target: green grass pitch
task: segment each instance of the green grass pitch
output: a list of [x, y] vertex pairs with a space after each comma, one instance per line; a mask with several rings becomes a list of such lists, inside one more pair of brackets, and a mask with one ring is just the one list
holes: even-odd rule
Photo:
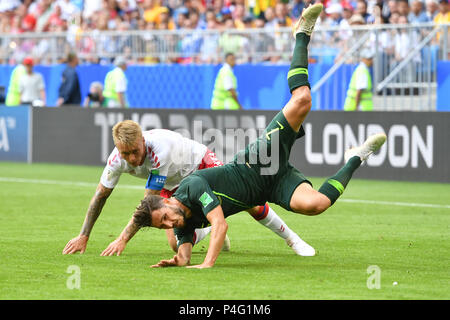
[[[150, 265], [172, 256], [163, 230], [151, 229], [140, 231], [131, 241], [121, 256], [101, 257], [100, 253], [122, 231], [142, 196], [145, 181], [124, 175], [105, 206], [94, 228], [85, 254], [61, 255], [65, 244], [80, 231], [86, 210], [102, 171], [101, 167], [36, 164], [0, 163], [0, 299], [216, 299], [223, 300], [246, 299], [289, 300], [296, 299], [450, 299], [450, 240], [450, 184], [388, 182], [353, 179], [339, 202], [322, 215], [310, 217], [295, 214], [273, 206], [289, 226], [317, 250], [316, 257], [299, 257], [279, 238], [256, 222], [245, 212], [233, 216], [228, 219], [231, 250], [220, 255], [214, 268], [203, 270], [180, 268], [150, 269]], [[194, 248], [191, 263], [196, 264], [203, 262], [209, 241], [209, 237]], [[67, 273], [69, 266], [77, 266], [80, 271], [80, 289], [68, 289], [67, 282], [72, 273]], [[368, 283], [370, 266], [378, 266], [380, 288], [368, 289]], [[316, 189], [323, 182], [324, 178], [313, 178]]]

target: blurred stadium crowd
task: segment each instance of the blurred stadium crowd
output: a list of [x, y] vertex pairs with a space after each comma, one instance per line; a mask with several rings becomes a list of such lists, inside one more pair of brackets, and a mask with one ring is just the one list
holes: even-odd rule
[[[181, 40], [179, 38], [170, 43], [170, 39], [155, 38], [154, 33], [149, 33], [138, 43], [132, 38], [123, 35], [130, 35], [136, 30], [148, 30], [157, 31], [174, 30], [180, 33], [185, 32], [216, 30], [263, 30], [269, 33], [291, 26], [311, 0], [88, 0], [1, 0], [0, 5], [0, 34], [17, 35], [28, 33], [64, 32], [66, 41], [73, 38], [72, 45], [78, 53], [82, 63], [110, 63], [118, 53], [129, 57], [129, 63], [153, 63], [164, 62], [187, 63], [195, 62], [204, 63], [218, 63], [220, 59], [218, 55], [207, 53], [217, 51], [217, 46], [223, 46], [222, 51], [230, 51], [242, 45], [241, 37], [219, 39], [216, 34], [203, 33], [199, 36], [193, 33]], [[321, 35], [327, 42], [342, 47], [340, 41], [350, 39], [353, 35], [350, 26], [361, 25], [415, 24], [428, 22], [443, 23], [450, 23], [449, 0], [324, 0], [325, 9], [320, 18], [319, 26], [337, 27], [337, 32]], [[42, 37], [40, 41], [9, 43], [3, 51], [13, 49], [15, 53], [32, 54], [39, 64], [39, 59], [45, 59], [46, 39]], [[166, 52], [174, 51], [177, 46], [182, 47], [183, 55], [172, 58], [168, 57], [162, 61], [161, 57], [144, 54], [137, 58], [130, 52], [141, 52], [161, 51], [161, 46], [166, 46]], [[94, 37], [83, 37], [83, 34], [95, 34], [102, 31], [110, 31], [121, 34], [120, 38], [103, 38], [99, 41]], [[16, 64], [21, 54], [7, 54], [3, 52], [0, 63]], [[284, 57], [267, 55], [261, 61], [280, 62]], [[265, 51], [277, 51], [280, 45], [274, 44], [273, 48], [265, 48]], [[104, 57], [98, 55], [98, 45], [103, 46]], [[67, 47], [66, 52], [74, 49]]]

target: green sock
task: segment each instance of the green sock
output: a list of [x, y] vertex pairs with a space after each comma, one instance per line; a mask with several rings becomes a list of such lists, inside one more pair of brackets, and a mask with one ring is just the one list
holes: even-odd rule
[[335, 204], [334, 203], [344, 191], [354, 172], [361, 165], [362, 161], [358, 156], [354, 156], [337, 172], [335, 176], [331, 177], [320, 187], [319, 192], [325, 195], [331, 200], [331, 204]]
[[310, 37], [304, 33], [296, 33], [296, 42], [293, 54], [291, 65], [287, 76], [289, 88], [291, 93], [295, 88], [303, 86], [308, 86], [310, 89], [310, 85], [308, 79], [308, 54], [307, 47], [310, 41]]

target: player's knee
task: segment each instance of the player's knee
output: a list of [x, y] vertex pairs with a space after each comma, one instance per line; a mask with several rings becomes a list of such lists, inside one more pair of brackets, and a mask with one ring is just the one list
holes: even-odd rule
[[312, 100], [309, 88], [305, 86], [303, 86], [294, 91], [292, 95], [291, 100], [294, 104], [298, 112], [304, 114], [308, 113], [310, 111], [312, 104]]
[[295, 212], [311, 216], [318, 215], [325, 211], [328, 207], [326, 204], [318, 199], [314, 198], [311, 198], [307, 199], [303, 199], [300, 201], [294, 201], [291, 203], [291, 207]]

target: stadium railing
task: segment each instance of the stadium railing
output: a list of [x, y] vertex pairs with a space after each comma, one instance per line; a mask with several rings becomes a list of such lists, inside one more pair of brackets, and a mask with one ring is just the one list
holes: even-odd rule
[[[238, 56], [238, 63], [257, 63], [288, 64], [293, 50], [292, 32], [290, 28], [276, 28], [272, 30], [263, 29], [227, 30], [161, 30], [97, 31], [83, 32], [76, 30], [60, 33], [40, 33], [0, 34], [0, 62], [5, 63], [15, 63], [26, 55], [32, 55], [41, 64], [55, 64], [63, 62], [68, 51], [76, 51], [82, 62], [103, 63], [110, 64], [117, 55], [124, 55], [131, 63], [138, 64], [172, 63], [191, 64], [214, 64], [222, 62], [224, 53], [233, 52]], [[378, 110], [435, 110], [437, 65], [439, 60], [448, 60], [449, 51], [449, 24], [439, 25], [432, 23], [418, 24], [350, 26], [346, 27], [318, 25], [310, 43], [310, 62], [329, 65], [328, 71], [322, 75], [320, 80], [313, 85], [312, 91], [327, 90], [341, 91], [344, 98], [346, 89], [343, 85], [348, 83], [352, 73], [344, 72], [335, 72], [344, 64], [357, 65], [362, 48], [368, 47], [374, 51], [375, 55], [373, 70], [374, 104]], [[317, 108], [331, 104], [327, 101], [319, 101]], [[405, 98], [409, 99], [409, 103], [405, 103]]]

